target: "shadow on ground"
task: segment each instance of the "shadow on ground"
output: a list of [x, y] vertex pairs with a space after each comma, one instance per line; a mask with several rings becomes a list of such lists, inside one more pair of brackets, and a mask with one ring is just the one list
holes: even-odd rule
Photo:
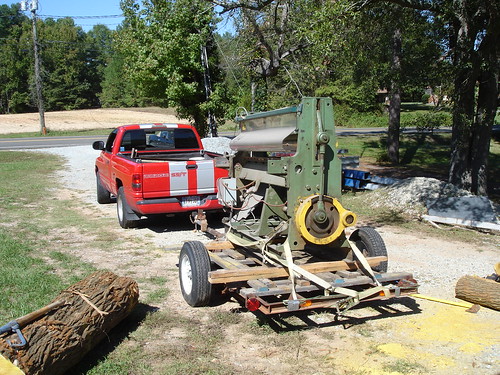
[[112, 352], [138, 328], [145, 319], [147, 315], [158, 310], [158, 308], [143, 303], [139, 303], [129, 316], [112, 329], [107, 336], [96, 346], [77, 364], [65, 373], [67, 374], [76, 375], [83, 375], [85, 374], [102, 361]]
[[[254, 313], [258, 321], [258, 326], [267, 326], [277, 333], [306, 330], [314, 328], [341, 326], [346, 329], [361, 325], [369, 321], [373, 321], [381, 319], [389, 319], [402, 316], [406, 316], [418, 314], [422, 311], [418, 303], [413, 298], [403, 297], [402, 298], [367, 302], [358, 305], [350, 310], [340, 315], [336, 314], [333, 309], [319, 309], [300, 312], [272, 315], [265, 315], [259, 312]], [[242, 308], [232, 312], [246, 312], [247, 310]], [[356, 316], [361, 312], [363, 317]], [[321, 315], [320, 319], [317, 318]]]

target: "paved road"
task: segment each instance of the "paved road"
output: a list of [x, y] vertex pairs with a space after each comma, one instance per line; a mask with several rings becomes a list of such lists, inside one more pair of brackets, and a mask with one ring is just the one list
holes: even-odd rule
[[105, 141], [107, 138], [106, 134], [101, 136], [54, 136], [40, 137], [18, 138], [0, 138], [0, 150], [36, 149], [47, 148], [66, 147], [70, 147], [86, 145], [90, 147], [93, 142], [99, 140]]
[[[68, 147], [87, 145], [90, 147], [93, 142], [99, 140], [105, 141], [107, 139], [107, 135], [95, 136], [53, 136], [41, 137], [19, 138], [1, 138], [0, 134], [0, 150], [38, 149], [45, 148]], [[386, 128], [342, 128], [336, 127], [336, 133], [342, 136], [365, 135], [377, 135], [386, 133]], [[237, 134], [233, 132], [222, 132], [218, 134], [222, 136], [233, 137]], [[406, 134], [417, 133], [416, 129], [406, 129], [401, 132]], [[451, 128], [445, 128], [434, 131], [437, 132], [451, 132]]]

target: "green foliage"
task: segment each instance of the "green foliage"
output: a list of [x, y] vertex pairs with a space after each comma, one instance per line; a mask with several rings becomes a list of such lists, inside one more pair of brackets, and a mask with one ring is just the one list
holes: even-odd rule
[[378, 110], [371, 112], [363, 112], [357, 111], [346, 105], [337, 105], [334, 110], [335, 122], [335, 126], [354, 128], [386, 127], [388, 122], [388, 115], [380, 110]]
[[329, 86], [323, 86], [318, 88], [315, 93], [316, 96], [331, 97], [335, 103], [351, 108], [353, 111], [362, 112], [372, 111], [379, 108], [379, 107], [375, 100], [376, 96], [377, 86], [376, 82], [369, 82], [367, 81], [359, 85], [357, 85], [344, 79], [333, 81]]
[[41, 58], [43, 62], [43, 90], [46, 110], [67, 110], [91, 107], [95, 99], [95, 95], [92, 91], [87, 69], [85, 51], [85, 35], [80, 27], [76, 27], [72, 19], [66, 18], [55, 20], [48, 18], [44, 22], [40, 21], [38, 26], [40, 41], [53, 41], [53, 43], [44, 43], [41, 52]]
[[[219, 119], [223, 118], [225, 106], [225, 91], [218, 85], [220, 72], [217, 66], [218, 60], [213, 40], [214, 14], [212, 8], [204, 1], [173, 0], [162, 2], [144, 1], [141, 7], [135, 0], [122, 1], [122, 7], [125, 17], [124, 26], [118, 37], [118, 49], [124, 58], [124, 73], [129, 75], [144, 97], [150, 98], [158, 105], [175, 107], [180, 117], [188, 118], [195, 124], [202, 135], [206, 133], [208, 110]], [[201, 62], [201, 48], [206, 47], [209, 63], [213, 94], [207, 101], [204, 83], [204, 69]]]
[[29, 20], [20, 12], [18, 3], [10, 6], [0, 4], [0, 113], [15, 113], [27, 111], [33, 108], [30, 102], [29, 72], [31, 68], [29, 55], [25, 51], [30, 48], [30, 40], [25, 31], [29, 24]]
[[142, 97], [139, 90], [134, 83], [125, 72], [125, 61], [123, 55], [119, 52], [115, 52], [112, 58], [104, 69], [103, 74], [102, 91], [99, 97], [102, 107], [106, 108], [144, 106], [149, 104], [149, 101]]
[[450, 113], [439, 111], [428, 111], [416, 113], [412, 116], [402, 116], [401, 127], [404, 128], [415, 128], [419, 131], [432, 131], [440, 128], [441, 127], [447, 127], [451, 126], [452, 122], [452, 118]]
[[[97, 94], [101, 91], [101, 84], [105, 64], [110, 57], [111, 32], [105, 25], [98, 25], [86, 34], [80, 27], [76, 26], [71, 18], [56, 19], [37, 20], [38, 42], [42, 65], [41, 77], [46, 110], [64, 110], [93, 107], [99, 105]], [[32, 22], [20, 12], [18, 5], [7, 6], [3, 4], [0, 8], [0, 58], [2, 62], [0, 69], [0, 113], [36, 111], [35, 99], [32, 29]]]

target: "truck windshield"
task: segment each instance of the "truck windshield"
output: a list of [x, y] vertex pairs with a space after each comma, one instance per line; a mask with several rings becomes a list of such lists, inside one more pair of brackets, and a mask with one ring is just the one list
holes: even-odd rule
[[198, 141], [192, 129], [176, 128], [174, 129], [136, 129], [127, 131], [124, 135], [120, 147], [120, 151], [129, 151], [133, 149], [140, 151], [145, 150], [150, 151], [154, 151], [188, 149], [199, 149]]

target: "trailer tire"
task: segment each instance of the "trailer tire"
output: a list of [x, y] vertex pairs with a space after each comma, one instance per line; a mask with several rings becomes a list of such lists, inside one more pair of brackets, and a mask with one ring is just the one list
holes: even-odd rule
[[117, 215], [118, 221], [121, 227], [125, 229], [132, 228], [136, 227], [139, 219], [135, 213], [131, 209], [126, 200], [124, 189], [123, 187], [119, 187], [117, 195]]
[[107, 204], [112, 202], [111, 195], [111, 193], [102, 186], [100, 178], [99, 172], [96, 172], [97, 198], [97, 202], [100, 204]]
[[190, 306], [195, 307], [208, 306], [212, 295], [212, 286], [208, 280], [208, 274], [211, 269], [211, 264], [208, 252], [203, 244], [198, 241], [190, 241], [184, 243], [181, 250], [179, 260], [179, 278], [182, 294], [185, 300]]
[[[355, 243], [358, 248], [365, 256], [370, 257], [383, 256], [387, 257], [387, 250], [384, 242], [382, 238], [378, 232], [374, 228], [368, 227], [362, 227], [351, 233], [350, 240], [355, 242]], [[377, 266], [371, 268], [377, 272], [387, 272], [388, 266], [388, 261], [384, 261]]]

